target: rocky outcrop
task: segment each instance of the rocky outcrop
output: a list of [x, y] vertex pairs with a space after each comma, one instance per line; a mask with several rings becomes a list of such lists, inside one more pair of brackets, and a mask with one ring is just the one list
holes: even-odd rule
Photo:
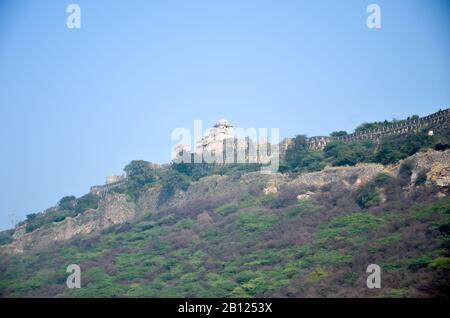
[[450, 185], [450, 149], [445, 151], [435, 151], [431, 150], [424, 152], [420, 152], [400, 162], [398, 166], [407, 163], [411, 166], [411, 185], [414, 185], [421, 178], [425, 179], [423, 181], [428, 185], [435, 185], [441, 188], [448, 188]]
[[216, 175], [205, 177], [191, 184], [187, 191], [180, 195], [178, 204], [179, 202], [181, 204], [189, 200], [203, 199], [219, 195], [234, 194], [243, 191], [248, 191], [250, 187], [261, 191], [268, 187], [272, 187], [272, 192], [278, 186], [287, 182], [289, 177], [280, 173], [267, 174], [259, 172], [250, 172], [242, 175], [238, 177], [234, 176], [224, 176]]
[[17, 227], [13, 236], [13, 243], [0, 247], [0, 251], [20, 252], [37, 249], [47, 246], [57, 241], [62, 241], [71, 239], [79, 235], [84, 235], [100, 231], [116, 224], [121, 224], [127, 221], [132, 220], [135, 216], [135, 206], [133, 202], [128, 201], [126, 196], [122, 194], [107, 195], [101, 202], [97, 210], [88, 210], [74, 217], [69, 217], [62, 221], [44, 225], [32, 232], [26, 234], [25, 225]]
[[356, 187], [370, 180], [380, 173], [385, 171], [385, 167], [380, 164], [359, 164], [355, 166], [345, 167], [328, 167], [321, 171], [301, 175], [290, 183], [294, 185], [301, 185], [299, 184], [311, 185], [321, 187], [327, 184], [335, 182], [343, 182], [349, 186]]
[[263, 193], [267, 195], [274, 194], [278, 193], [278, 189], [276, 185], [274, 184], [270, 184], [265, 188], [263, 189]]
[[436, 165], [436, 166], [432, 168], [428, 175], [428, 180], [433, 183], [434, 183], [439, 187], [449, 187], [450, 185], [450, 168], [447, 164], [447, 166], [443, 165]]
[[297, 195], [297, 199], [298, 201], [302, 201], [310, 199], [314, 194], [314, 192], [308, 191], [305, 193]]
[[148, 189], [141, 194], [138, 199], [136, 203], [136, 213], [139, 217], [139, 215], [148, 214], [154, 213], [158, 208], [158, 204], [159, 196], [161, 192], [161, 190], [160, 186], [155, 186]]

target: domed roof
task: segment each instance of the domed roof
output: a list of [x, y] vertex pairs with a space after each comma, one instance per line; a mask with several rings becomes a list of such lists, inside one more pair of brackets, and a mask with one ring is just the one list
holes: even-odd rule
[[231, 126], [231, 125], [227, 120], [222, 118], [223, 119], [219, 119], [214, 126], [216, 127], [221, 126]]

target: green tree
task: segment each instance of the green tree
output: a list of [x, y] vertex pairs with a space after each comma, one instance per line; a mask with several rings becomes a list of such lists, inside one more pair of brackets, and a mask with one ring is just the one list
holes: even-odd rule
[[31, 213], [26, 215], [26, 219], [27, 221], [31, 221], [37, 218], [39, 214], [37, 213]]
[[176, 190], [181, 190], [185, 191], [189, 186], [190, 182], [187, 176], [173, 169], [169, 169], [169, 170], [161, 175], [161, 180], [160, 182], [162, 187], [160, 194], [158, 198], [158, 205], [161, 206], [171, 199], [176, 192]]
[[305, 135], [297, 135], [292, 141], [286, 152], [285, 157], [286, 162], [288, 167], [292, 170], [299, 170], [303, 165], [303, 161], [308, 153], [309, 149], [307, 138]]
[[146, 161], [140, 160], [134, 160], [129, 163], [124, 169], [127, 175], [128, 181], [128, 193], [134, 198], [136, 198], [146, 185], [153, 183], [156, 179], [156, 175], [154, 170], [151, 165], [151, 163]]
[[76, 214], [78, 214], [85, 211], [89, 209], [98, 209], [99, 197], [91, 193], [89, 193], [77, 199], [76, 208], [75, 207]]
[[301, 165], [302, 170], [305, 170], [309, 172], [318, 171], [322, 170], [326, 165], [325, 157], [324, 156], [323, 151], [309, 151], [303, 158]]
[[331, 137], [336, 137], [349, 135], [348, 134], [346, 131], [342, 130], [340, 131], [335, 131], [330, 134]]
[[394, 163], [400, 160], [412, 155], [422, 149], [432, 147], [434, 138], [428, 135], [424, 132], [419, 133], [413, 134], [405, 136], [403, 135], [392, 136], [384, 138], [381, 142], [377, 152], [375, 155], [375, 161], [384, 164], [389, 164]]
[[75, 209], [76, 205], [77, 205], [77, 201], [76, 197], [72, 195], [73, 196], [66, 196], [61, 199], [58, 203], [58, 207], [65, 210], [71, 210]]
[[190, 177], [195, 181], [196, 181], [205, 176], [210, 175], [215, 168], [216, 164], [208, 164], [204, 163], [200, 155], [191, 154], [191, 162], [183, 162], [179, 163], [171, 162], [171, 169], [175, 170]]
[[346, 143], [337, 141], [328, 143], [324, 149], [324, 153], [325, 157], [331, 160], [332, 164], [338, 166], [350, 165], [354, 165], [361, 162], [369, 162], [373, 160], [374, 145], [372, 141], [368, 140], [360, 141], [350, 142]]

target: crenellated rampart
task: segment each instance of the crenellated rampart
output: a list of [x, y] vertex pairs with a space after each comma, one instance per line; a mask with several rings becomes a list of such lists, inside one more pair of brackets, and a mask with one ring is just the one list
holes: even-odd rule
[[324, 148], [326, 144], [332, 141], [350, 142], [364, 140], [370, 140], [377, 141], [384, 137], [395, 135], [404, 135], [421, 131], [425, 129], [435, 132], [448, 128], [450, 120], [450, 108], [442, 110], [430, 115], [420, 118], [409, 119], [395, 123], [389, 123], [376, 128], [360, 131], [350, 134], [339, 136], [315, 136], [309, 138], [309, 147], [313, 150], [319, 150]]

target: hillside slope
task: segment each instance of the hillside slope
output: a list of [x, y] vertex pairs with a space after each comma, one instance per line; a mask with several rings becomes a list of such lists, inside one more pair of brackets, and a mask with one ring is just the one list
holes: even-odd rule
[[[291, 176], [284, 174], [262, 175], [256, 172], [236, 176], [210, 176], [193, 183], [184, 191], [179, 190], [165, 206], [158, 207], [155, 200], [159, 187], [150, 187], [134, 201], [114, 192], [102, 200], [97, 210], [88, 210], [73, 218], [46, 225], [29, 233], [16, 231], [12, 243], [1, 246], [0, 271], [0, 296], [7, 297], [276, 297], [428, 297], [450, 295], [449, 286], [450, 170], [450, 150], [418, 153], [395, 165], [364, 164], [353, 167], [336, 167], [317, 172]], [[67, 276], [66, 269], [69, 264], [79, 264], [82, 270], [82, 289], [67, 289], [65, 283]], [[366, 266], [376, 263], [382, 268], [382, 289], [366, 288]]]

